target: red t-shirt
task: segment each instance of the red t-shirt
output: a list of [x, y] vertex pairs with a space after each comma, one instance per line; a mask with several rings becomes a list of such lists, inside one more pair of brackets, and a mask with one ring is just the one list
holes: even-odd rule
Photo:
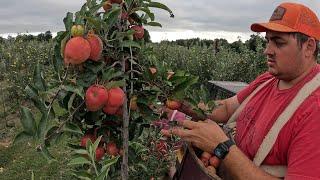
[[[320, 87], [302, 103], [290, 119], [281, 130], [273, 147], [263, 163], [266, 165], [284, 165], [288, 166], [286, 178], [291, 180], [300, 179], [320, 179]], [[280, 114], [303, 86], [307, 82], [311, 80], [320, 70], [320, 65], [316, 65], [307, 76], [290, 89], [280, 90], [277, 87], [279, 80], [275, 78], [268, 72], [261, 75], [246, 88], [237, 94], [237, 98], [240, 103], [259, 85], [272, 78], [270, 82], [253, 96], [240, 114], [237, 120], [237, 132], [235, 139], [238, 147], [242, 150], [244, 154], [252, 160], [254, 157], [265, 136], [271, 128], [273, 124]]]

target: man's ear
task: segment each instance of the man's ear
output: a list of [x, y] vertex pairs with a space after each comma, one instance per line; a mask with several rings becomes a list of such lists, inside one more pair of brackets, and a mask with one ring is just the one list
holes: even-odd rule
[[308, 38], [308, 40], [304, 43], [305, 49], [305, 53], [306, 57], [311, 57], [313, 56], [316, 49], [316, 40], [313, 38]]

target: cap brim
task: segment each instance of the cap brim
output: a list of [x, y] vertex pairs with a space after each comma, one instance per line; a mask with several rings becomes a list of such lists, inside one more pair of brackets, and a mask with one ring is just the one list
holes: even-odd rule
[[255, 32], [265, 32], [269, 30], [273, 31], [282, 32], [297, 32], [297, 30], [293, 29], [283, 25], [275, 23], [269, 22], [267, 23], [255, 23], [251, 25], [251, 30]]

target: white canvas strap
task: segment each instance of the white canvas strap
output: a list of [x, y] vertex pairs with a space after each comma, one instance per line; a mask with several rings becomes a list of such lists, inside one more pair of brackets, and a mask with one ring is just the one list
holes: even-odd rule
[[261, 164], [269, 153], [277, 139], [279, 133], [282, 128], [289, 120], [297, 109], [308, 96], [320, 86], [320, 73], [318, 73], [312, 80], [307, 83], [300, 89], [298, 93], [285, 109], [280, 115], [273, 125], [268, 133], [265, 137], [256, 154], [253, 161], [255, 165], [260, 166]]
[[279, 166], [277, 165], [273, 166], [265, 165], [261, 165], [260, 168], [264, 170], [266, 172], [274, 176], [279, 177], [285, 177], [285, 176], [287, 172], [287, 166]]

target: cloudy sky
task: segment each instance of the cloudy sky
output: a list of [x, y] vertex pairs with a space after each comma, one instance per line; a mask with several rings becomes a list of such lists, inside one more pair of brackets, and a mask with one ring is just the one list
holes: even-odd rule
[[[268, 20], [274, 9], [278, 4], [286, 1], [280, 0], [186, 0], [154, 0], [166, 4], [174, 12], [175, 18], [170, 18], [166, 11], [159, 10], [155, 10], [156, 16], [156, 21], [161, 22], [164, 28], [148, 28], [151, 32], [152, 40], [157, 41], [165, 39], [171, 40], [179, 38], [196, 37], [211, 39], [218, 38], [224, 38], [230, 41], [235, 41], [239, 37], [245, 40], [251, 33], [249, 28], [251, 23]], [[49, 30], [53, 32], [64, 30], [63, 18], [67, 12], [77, 12], [86, 0], [30, 0], [26, 1], [16, 0], [0, 0], [0, 35], [5, 36], [9, 33], [42, 32]], [[291, 2], [299, 2], [308, 6], [315, 11], [320, 18], [320, 0], [291, 0]]]

